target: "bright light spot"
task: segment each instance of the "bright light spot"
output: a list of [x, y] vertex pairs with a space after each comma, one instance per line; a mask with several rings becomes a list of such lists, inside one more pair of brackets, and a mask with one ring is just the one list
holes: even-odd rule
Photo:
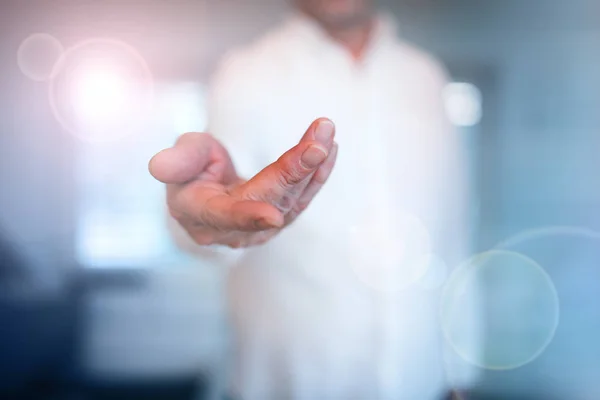
[[[454, 272], [445, 286], [441, 297], [441, 323], [447, 339], [454, 349], [465, 361], [482, 368], [498, 370], [514, 369], [529, 363], [537, 358], [546, 348], [551, 341], [558, 325], [559, 313], [559, 301], [553, 282], [543, 269], [533, 260], [519, 253], [495, 250], [474, 256]], [[477, 331], [483, 336], [476, 341], [470, 333]], [[482, 348], [476, 344], [483, 344]]]
[[125, 78], [119, 74], [118, 70], [114, 68], [100, 68], [96, 67], [86, 68], [83, 66], [80, 70], [73, 83], [73, 102], [79, 119], [89, 124], [100, 126], [107, 124], [112, 124], [119, 123], [123, 118], [127, 118], [128, 104], [135, 100], [133, 94]]
[[63, 55], [55, 68], [55, 77], [50, 83], [49, 98], [55, 117], [66, 130], [82, 139], [94, 142], [102, 142], [119, 140], [132, 133], [139, 132], [150, 115], [150, 110], [153, 105], [153, 82], [151, 74], [144, 59], [130, 46], [122, 42], [108, 39], [92, 39], [78, 44], [68, 49]]
[[46, 81], [52, 78], [54, 67], [64, 51], [62, 44], [55, 38], [49, 34], [39, 33], [30, 36], [23, 41], [18, 49], [17, 60], [19, 67], [23, 74], [34, 81]]
[[474, 85], [470, 83], [462, 83], [457, 82], [448, 84], [444, 90], [444, 98], [446, 110], [450, 122], [456, 126], [463, 127], [469, 127], [477, 125], [480, 121], [482, 117], [482, 95], [479, 89]]

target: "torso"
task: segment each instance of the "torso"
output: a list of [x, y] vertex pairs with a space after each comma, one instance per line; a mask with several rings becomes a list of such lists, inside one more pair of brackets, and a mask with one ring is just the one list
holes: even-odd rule
[[[339, 154], [335, 169], [327, 183], [304, 214], [290, 227], [267, 245], [250, 250], [232, 273], [230, 291], [234, 324], [239, 332], [240, 363], [281, 364], [283, 369], [293, 369], [293, 382], [279, 383], [288, 388], [298, 385], [309, 391], [311, 386], [321, 386], [325, 392], [315, 392], [322, 398], [350, 398], [335, 391], [345, 385], [360, 397], [373, 395], [373, 386], [377, 386], [381, 354], [394, 349], [383, 350], [386, 311], [381, 310], [381, 291], [355, 265], [357, 260], [379, 262], [382, 252], [394, 251], [395, 237], [394, 216], [401, 212], [417, 217], [424, 224], [435, 220], [436, 186], [434, 137], [437, 127], [428, 125], [432, 115], [431, 96], [423, 95], [422, 77], [411, 53], [391, 44], [378, 52], [364, 65], [352, 64], [342, 53], [333, 52], [319, 58], [302, 47], [298, 48], [281, 38], [282, 43], [275, 42], [274, 59], [264, 61], [269, 71], [261, 76], [263, 86], [267, 92], [261, 94], [261, 143], [270, 143], [257, 154], [257, 162], [265, 166], [293, 146], [314, 119], [325, 116], [335, 121]], [[392, 312], [414, 327], [415, 332], [429, 330], [419, 314], [431, 305], [421, 294], [402, 294], [412, 300], [412, 311], [397, 309]], [[255, 370], [236, 382], [242, 392], [260, 394], [260, 379], [278, 380], [273, 376], [260, 377], [261, 372]]]

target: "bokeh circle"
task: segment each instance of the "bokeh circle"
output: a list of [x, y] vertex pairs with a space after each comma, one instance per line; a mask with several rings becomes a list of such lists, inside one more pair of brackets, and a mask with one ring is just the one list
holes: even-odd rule
[[17, 54], [17, 62], [20, 69], [23, 74], [32, 80], [41, 82], [51, 80], [53, 76], [54, 67], [64, 53], [64, 47], [58, 39], [46, 33], [35, 33], [26, 38], [20, 45]]
[[423, 274], [418, 281], [420, 287], [425, 290], [431, 291], [440, 289], [448, 277], [448, 267], [445, 261], [440, 257], [435, 254], [424, 254], [417, 263], [421, 263]]
[[523, 247], [532, 244], [537, 241], [544, 239], [556, 239], [563, 241], [568, 238], [583, 239], [590, 239], [596, 241], [600, 241], [600, 233], [592, 229], [583, 227], [571, 226], [549, 226], [524, 231], [505, 240], [499, 243], [494, 247], [497, 249], [512, 249], [522, 252], [530, 253], [530, 250]]
[[518, 368], [535, 360], [551, 342], [557, 328], [559, 319], [559, 302], [557, 292], [551, 279], [541, 266], [532, 259], [522, 254], [505, 250], [492, 250], [474, 256], [456, 269], [446, 283], [442, 292], [440, 313], [442, 329], [447, 340], [457, 354], [466, 361], [478, 367], [493, 370], [508, 370]]
[[431, 252], [432, 245], [430, 236], [427, 228], [417, 216], [407, 213], [398, 213], [384, 218], [368, 218], [352, 226], [349, 232], [348, 249], [348, 254], [352, 254], [351, 265], [357, 277], [365, 284], [374, 290], [385, 293], [392, 293], [401, 291], [413, 286], [425, 274], [428, 267], [428, 256]]
[[[456, 391], [475, 387], [480, 388], [482, 373], [486, 388], [493, 389], [496, 395], [503, 398], [512, 398], [521, 393], [529, 393], [534, 375], [539, 371], [546, 371], [553, 376], [552, 382], [546, 380], [536, 391], [540, 397], [565, 398], [594, 398], [597, 388], [596, 371], [600, 365], [600, 350], [596, 344], [599, 334], [597, 298], [600, 291], [600, 270], [597, 266], [600, 261], [600, 232], [589, 227], [573, 226], [548, 226], [525, 230], [495, 245], [492, 249], [516, 252], [533, 260], [544, 269], [553, 280], [560, 299], [560, 323], [550, 343], [539, 357], [535, 358], [535, 364], [522, 369], [495, 371], [483, 370], [464, 360], [448, 345], [444, 364], [448, 380]], [[458, 398], [470, 398], [466, 395], [454, 394]], [[589, 217], [589, 223], [594, 223], [594, 219]]]
[[135, 48], [119, 40], [100, 38], [94, 38], [79, 43], [65, 51], [55, 66], [49, 89], [49, 101], [55, 117], [64, 129], [80, 139], [92, 142], [110, 142], [119, 140], [139, 130], [147, 120], [153, 104], [154, 84], [151, 72], [145, 60]]

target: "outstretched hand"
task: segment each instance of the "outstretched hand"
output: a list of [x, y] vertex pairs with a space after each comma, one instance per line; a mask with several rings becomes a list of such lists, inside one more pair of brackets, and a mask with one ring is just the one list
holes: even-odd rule
[[292, 222], [303, 212], [324, 184], [333, 169], [337, 154], [337, 145], [334, 141], [335, 127], [330, 120], [322, 118], [313, 122], [296, 146], [287, 151], [276, 161], [247, 181], [238, 176], [227, 150], [211, 135], [204, 133], [188, 133], [181, 136], [174, 147], [162, 151], [153, 157], [149, 165], [150, 172], [158, 180], [167, 184], [167, 201], [170, 213], [199, 245], [220, 244], [235, 248], [253, 246], [267, 241]]

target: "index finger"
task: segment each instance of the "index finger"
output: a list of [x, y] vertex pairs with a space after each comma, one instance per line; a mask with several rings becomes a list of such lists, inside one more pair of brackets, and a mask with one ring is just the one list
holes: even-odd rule
[[284, 154], [275, 162], [268, 166], [238, 189], [238, 193], [242, 198], [266, 202], [275, 206], [282, 212], [286, 212], [291, 209], [315, 172], [327, 159], [332, 149], [335, 130], [333, 122], [325, 118], [320, 118], [311, 125], [298, 144]]

